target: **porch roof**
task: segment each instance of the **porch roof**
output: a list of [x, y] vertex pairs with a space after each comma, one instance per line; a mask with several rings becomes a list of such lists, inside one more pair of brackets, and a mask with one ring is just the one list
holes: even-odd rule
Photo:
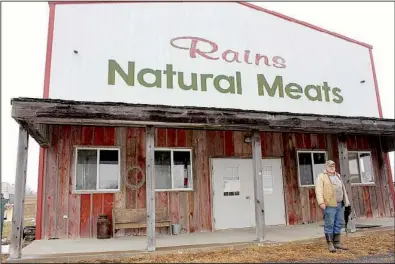
[[204, 129], [256, 130], [263, 131], [292, 132], [303, 132], [337, 134], [351, 134], [380, 135], [387, 142], [384, 149], [391, 151], [395, 149], [395, 119], [335, 116], [278, 112], [270, 112], [212, 108], [157, 105], [130, 104], [124, 103], [76, 101], [53, 99], [21, 98], [13, 98], [11, 102], [12, 106], [12, 117], [25, 128], [32, 137], [42, 146], [48, 146], [49, 142], [48, 124], [77, 125], [112, 126], [141, 126], [152, 125], [158, 127], [170, 127]]

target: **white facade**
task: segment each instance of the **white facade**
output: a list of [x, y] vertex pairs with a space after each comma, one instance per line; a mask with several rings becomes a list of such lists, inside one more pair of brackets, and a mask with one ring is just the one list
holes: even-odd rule
[[373, 117], [379, 117], [376, 93], [369, 48], [340, 38], [237, 3], [229, 2], [215, 3], [139, 3], [56, 5], [49, 88], [49, 98], [100, 102], [105, 101], [164, 105], [227, 108], [266, 111]]

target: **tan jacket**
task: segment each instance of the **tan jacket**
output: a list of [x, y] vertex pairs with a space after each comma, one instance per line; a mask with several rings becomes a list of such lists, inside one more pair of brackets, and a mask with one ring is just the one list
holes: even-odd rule
[[[335, 190], [329, 178], [328, 172], [324, 171], [323, 173], [319, 174], [316, 180], [315, 187], [315, 192], [318, 205], [320, 205], [324, 203], [326, 206], [335, 207], [337, 206], [337, 203], [335, 195]], [[345, 206], [349, 206], [350, 205], [347, 193], [343, 182], [342, 180], [343, 190], [343, 201]], [[341, 179], [340, 175], [338, 173], [337, 176]]]

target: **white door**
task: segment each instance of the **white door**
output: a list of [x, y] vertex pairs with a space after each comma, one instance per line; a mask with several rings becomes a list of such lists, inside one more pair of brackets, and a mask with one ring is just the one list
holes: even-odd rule
[[[252, 159], [225, 159], [220, 158], [211, 160], [212, 168], [213, 215], [214, 219], [214, 230], [236, 228], [255, 227], [255, 210], [253, 198], [254, 194], [253, 168]], [[263, 181], [265, 212], [265, 223], [268, 225], [280, 225], [285, 224], [285, 213], [282, 176], [281, 159], [263, 159], [262, 164]]]
[[248, 159], [212, 159], [212, 177], [213, 199], [214, 230], [223, 229], [252, 227], [254, 224], [253, 215], [251, 215], [250, 204], [253, 193], [251, 193], [249, 181], [250, 181], [250, 167], [252, 167], [252, 160]]
[[[262, 169], [263, 183], [264, 195], [265, 217], [265, 225], [286, 225], [285, 214], [284, 196], [283, 187], [283, 181], [282, 164], [281, 159], [262, 159]], [[253, 204], [251, 208], [253, 212], [253, 226], [255, 226], [255, 205]], [[251, 181], [252, 183], [251, 188], [254, 189], [253, 176], [253, 172], [251, 169]]]

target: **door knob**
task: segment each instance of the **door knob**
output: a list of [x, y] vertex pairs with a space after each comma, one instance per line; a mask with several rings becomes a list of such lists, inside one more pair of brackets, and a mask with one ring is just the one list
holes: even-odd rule
[[252, 198], [249, 196], [244, 197], [247, 199], [248, 199]]

